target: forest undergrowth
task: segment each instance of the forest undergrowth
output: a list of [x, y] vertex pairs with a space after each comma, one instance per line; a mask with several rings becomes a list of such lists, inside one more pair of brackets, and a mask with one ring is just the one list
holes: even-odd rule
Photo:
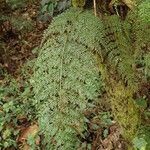
[[[32, 22], [35, 30], [22, 32], [27, 26], [22, 26], [20, 22], [15, 24], [19, 24], [24, 28], [16, 27], [13, 20], [10, 20], [10, 16], [0, 17], [3, 31], [1, 37], [0, 46], [2, 50], [0, 70], [1, 74], [0, 83], [0, 149], [49, 150], [114, 150], [150, 150], [150, 128], [149, 124], [150, 114], [150, 96], [149, 92], [150, 86], [150, 40], [149, 36], [150, 30], [150, 3], [148, 0], [131, 2], [130, 0], [106, 1], [100, 0], [95, 1], [96, 5], [89, 2], [73, 0], [72, 2], [74, 7], [81, 7], [79, 8], [69, 8], [66, 12], [60, 13], [72, 4], [68, 1], [60, 2], [42, 1], [41, 6], [36, 8], [41, 9], [39, 14], [38, 21], [34, 21], [38, 14], [31, 15], [28, 19], [27, 25], [31, 26], [28, 22]], [[39, 32], [40, 29], [44, 30], [48, 23], [51, 25], [44, 31], [43, 36]], [[16, 69], [11, 70], [12, 61]], [[19, 48], [22, 48], [19, 55], [16, 53]], [[13, 7], [21, 7], [19, 3]], [[46, 22], [39, 21], [43, 17]], [[9, 42], [14, 42], [14, 48]], [[14, 15], [17, 15], [18, 9], [12, 8], [17, 10]], [[52, 23], [49, 23], [54, 14]], [[24, 53], [27, 49], [30, 52]], [[37, 26], [42, 26], [39, 30]], [[32, 10], [32, 7], [27, 6]]]

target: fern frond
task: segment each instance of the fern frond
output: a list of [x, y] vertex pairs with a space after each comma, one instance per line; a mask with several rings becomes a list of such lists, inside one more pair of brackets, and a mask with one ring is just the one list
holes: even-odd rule
[[150, 19], [149, 15], [150, 11], [150, 2], [146, 0], [145, 0], [140, 3], [139, 4], [137, 8], [134, 13], [130, 13], [127, 20], [128, 21], [131, 23], [132, 23], [132, 30], [133, 46], [134, 46], [133, 48], [135, 52], [135, 57], [138, 57], [135, 59], [138, 59], [143, 55], [145, 50], [148, 51], [150, 50], [150, 37], [149, 39], [150, 31]]
[[83, 12], [79, 10], [72, 9], [55, 18], [53, 22], [46, 31], [44, 35], [42, 47], [36, 62], [35, 71], [34, 75], [31, 81], [34, 88], [35, 98], [35, 104], [39, 112], [39, 123], [42, 130], [45, 136], [46, 150], [54, 149], [73, 150], [79, 147], [80, 143], [80, 138], [83, 138], [82, 132], [86, 130], [86, 126], [84, 122], [84, 117], [83, 112], [87, 109], [91, 109], [91, 102], [88, 101], [90, 100], [94, 106], [94, 100], [101, 94], [102, 88], [101, 80], [99, 75], [99, 71], [95, 62], [95, 56], [93, 53], [98, 47], [99, 40], [100, 40], [97, 36], [100, 30], [100, 25], [101, 23], [98, 18], [96, 18], [89, 12]]
[[116, 71], [118, 75], [118, 79], [123, 79], [126, 83], [127, 81], [129, 85], [135, 88], [136, 86], [135, 84], [137, 79], [135, 77], [135, 70], [133, 70], [133, 66], [135, 63], [134, 55], [134, 51], [132, 49], [132, 42], [130, 38], [130, 29], [131, 27], [129, 23], [126, 23], [122, 21], [119, 17], [114, 15], [115, 16], [106, 16], [104, 19], [104, 29], [102, 30], [103, 34], [103, 37], [101, 43], [104, 48], [103, 53], [103, 57], [105, 58], [105, 62], [107, 62], [107, 67], [110, 68], [114, 68], [111, 70], [116, 70]]

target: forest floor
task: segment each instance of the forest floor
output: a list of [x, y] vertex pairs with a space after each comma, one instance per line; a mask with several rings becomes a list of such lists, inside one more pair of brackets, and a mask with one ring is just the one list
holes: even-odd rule
[[1, 39], [4, 41], [5, 45], [4, 44], [5, 50], [3, 49], [1, 52], [0, 59], [0, 63], [3, 68], [7, 70], [8, 73], [16, 77], [17, 77], [18, 74], [20, 70], [20, 67], [29, 59], [33, 58], [34, 56], [32, 52], [33, 49], [39, 45], [42, 38], [43, 31], [47, 28], [48, 24], [48, 22], [37, 21], [37, 18], [39, 14], [39, 4], [37, 5], [33, 4], [24, 8], [14, 11], [10, 11], [9, 13], [7, 9], [3, 11], [3, 15], [12, 16], [10, 17], [18, 18], [22, 17], [23, 18], [30, 21], [32, 23], [31, 26], [32, 27], [25, 27], [28, 29], [22, 29], [18, 31], [15, 26], [12, 25], [11, 21], [8, 20], [4, 21], [2, 26], [1, 27]]
[[[22, 77], [21, 76], [20, 72], [22, 67], [27, 61], [32, 59], [36, 57], [35, 54], [33, 54], [32, 50], [38, 46], [39, 46], [42, 38], [43, 31], [47, 28], [51, 21], [51, 20], [46, 21], [48, 22], [37, 21], [37, 20], [39, 13], [39, 4], [33, 4], [24, 8], [13, 11], [10, 11], [4, 8], [3, 15], [12, 16], [16, 18], [21, 17], [32, 22], [32, 26], [31, 29], [25, 29], [17, 30], [12, 24], [9, 20], [4, 21], [2, 25], [0, 28], [1, 33], [0, 34], [1, 39], [4, 43], [3, 47], [0, 51], [0, 68], [2, 68], [2, 70], [0, 76], [0, 83], [1, 83], [5, 82], [5, 78], [4, 73], [5, 72], [13, 77], [18, 80]], [[113, 125], [108, 125], [107, 130], [103, 128], [99, 128], [96, 132], [89, 129], [90, 134], [87, 140], [92, 138], [92, 150], [123, 150], [127, 149], [125, 147], [126, 143], [121, 137], [120, 129], [113, 120]], [[29, 145], [25, 144], [24, 141], [28, 139], [27, 138], [29, 134], [34, 134], [38, 132], [38, 125], [36, 121], [31, 122], [33, 121], [28, 122], [26, 118], [20, 118], [21, 122], [19, 127], [18, 127], [20, 131], [19, 133], [19, 137], [13, 140], [15, 140], [19, 143], [21, 143], [21, 148], [23, 144], [24, 149], [30, 149]], [[39, 137], [36, 141], [37, 146], [42, 141]], [[80, 148], [77, 150], [85, 150], [89, 148], [87, 148]], [[10, 149], [16, 149], [14, 148], [7, 148]]]

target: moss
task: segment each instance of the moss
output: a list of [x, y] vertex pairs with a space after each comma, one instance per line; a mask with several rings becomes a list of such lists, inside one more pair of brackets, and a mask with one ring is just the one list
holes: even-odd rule
[[118, 83], [114, 82], [112, 86], [112, 89], [110, 94], [111, 96], [111, 103], [112, 109], [115, 119], [120, 125], [121, 126], [123, 131], [123, 135], [125, 139], [128, 139], [128, 141], [132, 141], [134, 137], [135, 137], [138, 130], [138, 128], [140, 124], [140, 117], [138, 109], [134, 101], [135, 101], [133, 98], [133, 94], [134, 94], [129, 88], [124, 86], [125, 85], [120, 82]]
[[72, 0], [72, 3], [73, 7], [77, 8], [78, 7], [82, 8], [83, 7], [85, 6], [86, 0]]
[[139, 110], [135, 103], [135, 100], [133, 99], [134, 91], [131, 90], [130, 87], [124, 85], [124, 84], [121, 80], [119, 81], [114, 80], [112, 76], [110, 74], [111, 70], [108, 70], [106, 66], [101, 60], [101, 59], [97, 54], [97, 59], [99, 67], [101, 74], [102, 80], [103, 80], [105, 84], [105, 88], [107, 93], [108, 99], [110, 99], [111, 103], [112, 112], [115, 120], [118, 122], [122, 129], [122, 134], [124, 138], [130, 142], [131, 142], [136, 135], [137, 132], [140, 124], [140, 115]]

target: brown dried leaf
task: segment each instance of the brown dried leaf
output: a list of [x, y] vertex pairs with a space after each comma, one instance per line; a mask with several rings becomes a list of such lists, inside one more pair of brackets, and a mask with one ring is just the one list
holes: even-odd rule
[[37, 124], [36, 124], [29, 126], [29, 127], [22, 131], [22, 132], [18, 139], [19, 142], [25, 142], [30, 134], [31, 135], [33, 136], [31, 137], [36, 137], [34, 136], [38, 133], [39, 129], [39, 126], [38, 128]]
[[109, 4], [109, 8], [112, 9], [114, 4], [117, 2], [122, 3], [124, 3], [129, 9], [133, 10], [136, 5], [136, 4], [135, 0], [117, 0], [119, 1], [115, 0], [111, 0], [111, 2]]
[[132, 11], [136, 5], [136, 4], [135, 0], [122, 0], [122, 2], [126, 4]]

